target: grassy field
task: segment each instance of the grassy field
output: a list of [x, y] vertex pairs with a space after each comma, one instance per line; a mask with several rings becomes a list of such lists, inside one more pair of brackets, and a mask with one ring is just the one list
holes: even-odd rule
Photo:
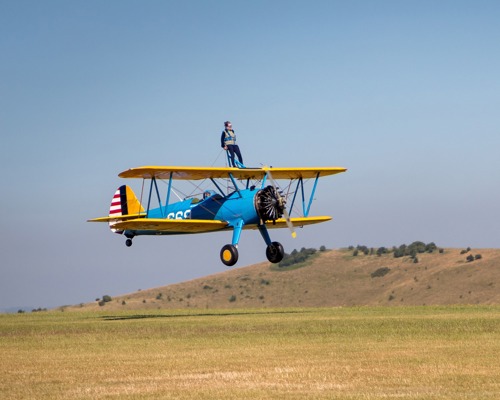
[[153, 399], [162, 398], [185, 399], [444, 399], [500, 399], [500, 306], [449, 306], [444, 307], [364, 307], [360, 308], [201, 310], [154, 310], [138, 312], [88, 313], [59, 312], [0, 315], [0, 391], [2, 399]]

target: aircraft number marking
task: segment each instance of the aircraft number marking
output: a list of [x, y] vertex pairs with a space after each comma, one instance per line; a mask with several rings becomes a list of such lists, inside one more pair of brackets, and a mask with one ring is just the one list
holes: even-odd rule
[[177, 213], [172, 212], [167, 215], [167, 219], [191, 219], [191, 211], [189, 208], [188, 210], [175, 212]]

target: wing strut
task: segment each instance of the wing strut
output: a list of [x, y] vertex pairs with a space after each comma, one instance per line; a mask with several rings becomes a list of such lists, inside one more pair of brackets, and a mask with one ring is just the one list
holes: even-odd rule
[[[304, 216], [307, 217], [309, 217], [308, 216], [311, 206], [313, 200], [317, 185], [319, 179], [320, 173], [318, 172], [316, 176], [312, 191], [311, 192], [311, 193], [307, 210], [304, 210]], [[306, 203], [303, 203], [303, 207], [305, 204]], [[304, 197], [303, 200], [304, 202]]]
[[164, 209], [161, 205], [161, 199], [159, 191], [156, 180], [157, 179], [153, 176], [151, 179], [151, 181], [149, 193], [148, 204], [146, 214], [148, 219], [151, 204], [153, 185], [155, 189], [162, 216], [163, 218], [164, 216]]
[[239, 189], [237, 184], [234, 178], [232, 173], [230, 173], [228, 174], [234, 186], [235, 190], [238, 194], [239, 197], [242, 198], [242, 196]]
[[165, 208], [166, 210], [169, 204], [169, 201], [171, 192], [172, 184], [172, 180], [173, 172], [170, 172], [169, 179], [168, 187], [167, 192], [166, 202], [165, 204]]
[[306, 200], [304, 190], [303, 178], [299, 178], [297, 184], [296, 188], [291, 204], [289, 208], [290, 213], [293, 209], [297, 194], [300, 187], [302, 198], [302, 202], [303, 216], [308, 217], [310, 210], [314, 197], [316, 191], [317, 185], [320, 175], [319, 171], [315, 178], [315, 179], [308, 203], [306, 208]]

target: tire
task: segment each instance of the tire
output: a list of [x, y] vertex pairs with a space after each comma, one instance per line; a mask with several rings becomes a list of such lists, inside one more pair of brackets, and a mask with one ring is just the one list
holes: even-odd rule
[[271, 244], [267, 246], [266, 251], [266, 256], [268, 260], [272, 263], [278, 263], [283, 259], [284, 255], [284, 249], [282, 245], [278, 242], [272, 242]]
[[132, 245], [133, 243], [131, 239], [129, 239], [131, 238], [127, 239], [125, 243], [127, 247], [133, 246]]
[[220, 252], [220, 258], [223, 263], [227, 266], [231, 266], [235, 265], [238, 260], [238, 251], [236, 247], [232, 245], [228, 244], [224, 246], [223, 246]]

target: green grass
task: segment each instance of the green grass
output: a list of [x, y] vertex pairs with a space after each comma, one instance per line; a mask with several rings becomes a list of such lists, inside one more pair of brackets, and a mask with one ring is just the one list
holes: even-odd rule
[[461, 307], [416, 307], [300, 309], [200, 310], [80, 313], [55, 312], [12, 315], [0, 315], [0, 391], [3, 399], [150, 399], [164, 398], [187, 399], [384, 399], [391, 398], [416, 399], [500, 399], [500, 306]]

